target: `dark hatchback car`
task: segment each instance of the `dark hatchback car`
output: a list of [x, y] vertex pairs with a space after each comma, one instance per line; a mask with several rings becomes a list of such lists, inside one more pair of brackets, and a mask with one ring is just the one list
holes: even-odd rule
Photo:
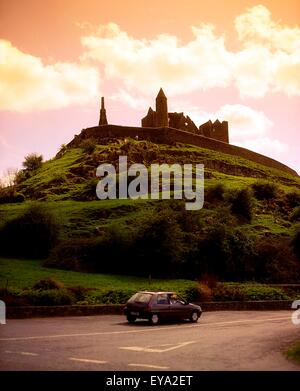
[[197, 322], [202, 313], [201, 307], [200, 306], [189, 303], [174, 292], [152, 292], [145, 291], [134, 294], [128, 301], [124, 309], [124, 314], [126, 315], [128, 322], [132, 323], [137, 319], [148, 319], [153, 326], [165, 319], [188, 319], [192, 322]]

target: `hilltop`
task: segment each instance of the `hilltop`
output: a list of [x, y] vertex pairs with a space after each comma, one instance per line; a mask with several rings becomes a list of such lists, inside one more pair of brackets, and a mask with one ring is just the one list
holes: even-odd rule
[[[300, 178], [289, 174], [282, 171], [261, 165], [240, 157], [229, 155], [219, 152], [194, 146], [177, 143], [176, 145], [157, 144], [149, 141], [126, 138], [107, 138], [102, 140], [102, 144], [96, 144], [92, 138], [82, 141], [81, 147], [63, 146], [56, 156], [52, 159], [43, 163], [41, 167], [20, 183], [17, 188], [18, 192], [23, 193], [27, 201], [23, 204], [12, 204], [0, 206], [0, 213], [4, 220], [16, 215], [31, 201], [42, 201], [65, 221], [65, 235], [72, 236], [88, 235], [94, 232], [95, 226], [99, 229], [115, 221], [121, 224], [130, 225], [136, 214], [144, 214], [146, 210], [156, 208], [159, 202], [151, 200], [97, 200], [95, 189], [99, 179], [95, 176], [97, 166], [102, 163], [111, 163], [116, 164], [120, 155], [128, 155], [128, 164], [137, 163], [142, 163], [148, 166], [153, 163], [194, 163], [203, 163], [205, 167], [205, 191], [218, 184], [224, 185], [225, 189], [232, 191], [244, 188], [260, 180], [267, 180], [275, 183], [283, 194], [300, 190]], [[253, 226], [259, 227], [259, 233], [266, 231], [288, 233], [293, 226], [288, 220], [288, 214], [293, 212], [288, 206], [282, 213], [278, 207], [277, 215], [274, 214], [274, 204], [271, 208], [265, 201], [257, 201], [256, 206], [257, 212], [254, 216]], [[205, 203], [202, 213], [206, 215], [208, 206], [213, 214], [213, 208], [209, 203]]]

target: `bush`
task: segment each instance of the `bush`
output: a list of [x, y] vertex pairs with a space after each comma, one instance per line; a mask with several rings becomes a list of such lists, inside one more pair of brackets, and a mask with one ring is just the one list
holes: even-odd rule
[[31, 153], [26, 156], [24, 161], [23, 163], [23, 167], [28, 171], [34, 171], [41, 167], [43, 160], [43, 156], [35, 153]]
[[300, 206], [298, 207], [296, 207], [292, 213], [290, 219], [293, 223], [294, 222], [300, 221]]
[[197, 285], [184, 289], [179, 290], [178, 293], [179, 295], [189, 302], [209, 301], [211, 300], [212, 294], [211, 289], [206, 285], [202, 283], [198, 283]]
[[88, 300], [90, 304], [125, 304], [128, 300], [136, 291], [130, 290], [123, 289], [119, 290], [114, 290], [98, 291], [89, 295]]
[[25, 298], [31, 305], [39, 305], [43, 306], [52, 305], [68, 305], [72, 304], [75, 300], [71, 293], [65, 289], [50, 289], [46, 290], [27, 290], [22, 293], [21, 297]]
[[96, 145], [96, 141], [97, 140], [89, 138], [91, 139], [86, 139], [81, 142], [80, 147], [88, 154], [92, 154], [94, 152]]
[[142, 272], [156, 277], [175, 276], [179, 274], [184, 252], [183, 240], [184, 238], [182, 230], [176, 220], [174, 212], [162, 210], [150, 219], [148, 221], [144, 221], [138, 236], [131, 250], [133, 253], [128, 255], [136, 257], [137, 266], [141, 269], [141, 265], [143, 265]]
[[224, 199], [225, 188], [224, 185], [220, 183], [208, 188], [206, 192], [205, 193], [205, 201], [212, 202], [221, 201], [225, 200]]
[[231, 230], [224, 224], [217, 224], [209, 228], [205, 236], [200, 241], [198, 245], [198, 250], [199, 268], [198, 272], [200, 275], [207, 274], [213, 275], [221, 280], [238, 281], [246, 280], [252, 277], [253, 271], [252, 260], [254, 252], [254, 245], [253, 240], [241, 231], [237, 229]]
[[245, 297], [240, 287], [235, 285], [231, 285], [219, 284], [212, 290], [213, 299], [216, 301], [243, 301]]
[[54, 218], [46, 209], [37, 204], [31, 206], [20, 216], [9, 221], [1, 228], [0, 235], [0, 250], [5, 254], [12, 256], [18, 256], [31, 258], [42, 258], [47, 256], [50, 250], [57, 240], [59, 232], [59, 227]]
[[23, 306], [28, 305], [28, 301], [24, 298], [20, 296], [20, 292], [18, 291], [13, 290], [5, 288], [0, 288], [0, 300], [2, 300], [5, 302], [6, 306]]
[[300, 193], [299, 191], [295, 191], [286, 194], [286, 199], [289, 205], [289, 206], [293, 208], [298, 207], [300, 208]]
[[130, 264], [123, 262], [128, 253], [127, 244], [128, 239], [119, 228], [111, 227], [110, 229], [103, 233], [103, 235], [95, 238], [86, 238], [70, 239], [59, 243], [54, 247], [49, 255], [48, 259], [44, 262], [44, 266], [64, 269], [88, 272], [116, 273], [116, 269], [120, 275], [125, 272], [129, 273]]
[[5, 203], [17, 203], [24, 202], [25, 200], [25, 198], [23, 194], [14, 192], [13, 193], [9, 192], [5, 192], [4, 190], [1, 190], [0, 195], [0, 204]]
[[201, 280], [200, 278], [199, 282], [204, 284], [211, 288], [211, 289], [216, 287], [218, 282], [218, 277], [217, 279], [216, 275], [207, 273], [203, 273], [201, 276]]
[[213, 289], [213, 296], [214, 300], [219, 301], [247, 301], [270, 300], [282, 300], [289, 299], [289, 296], [281, 288], [266, 286], [267, 285], [251, 284], [236, 285], [230, 284], [218, 284], [216, 288]]
[[250, 191], [247, 189], [243, 189], [241, 190], [236, 192], [231, 198], [231, 212], [235, 215], [241, 219], [246, 221], [247, 222], [251, 222], [252, 218], [252, 197]]
[[79, 271], [81, 270], [80, 261], [83, 256], [87, 240], [83, 239], [76, 239], [76, 241], [72, 240], [68, 240], [60, 242], [52, 249], [47, 259], [44, 261], [43, 266], [51, 268], [57, 268], [65, 270], [70, 270]]
[[276, 283], [295, 283], [299, 282], [300, 274], [300, 264], [293, 252], [288, 239], [276, 236], [274, 237], [264, 237], [256, 239], [256, 254], [254, 258], [255, 262], [255, 279], [258, 281]]
[[69, 287], [68, 290], [75, 298], [75, 300], [76, 302], [83, 301], [85, 300], [88, 293], [89, 292], [94, 289], [90, 288], [88, 288], [81, 286], [72, 286], [74, 287]]
[[245, 298], [245, 300], [253, 301], [260, 300], [284, 300], [289, 299], [289, 296], [280, 288], [273, 287], [267, 286], [262, 286], [254, 285], [248, 284], [250, 285], [244, 285], [241, 289]]
[[63, 288], [63, 284], [57, 281], [50, 277], [42, 279], [35, 284], [32, 289], [35, 290], [46, 290], [57, 289], [61, 289]]
[[178, 294], [183, 297], [183, 298], [189, 302], [196, 302], [200, 301], [199, 290], [197, 286], [193, 286], [195, 287], [191, 287], [178, 291]]
[[272, 199], [276, 198], [278, 192], [278, 188], [275, 184], [268, 182], [260, 181], [253, 184], [252, 183], [252, 188], [254, 192], [255, 197], [259, 200], [263, 200]]
[[72, 199], [76, 200], [77, 201], [87, 201], [96, 200], [97, 198], [96, 191], [96, 187], [99, 180], [96, 178], [91, 178], [86, 181], [82, 190], [77, 193], [79, 194], [73, 195]]
[[203, 283], [199, 283], [198, 286], [199, 297], [200, 301], [210, 301], [212, 298], [212, 289], [207, 285]]

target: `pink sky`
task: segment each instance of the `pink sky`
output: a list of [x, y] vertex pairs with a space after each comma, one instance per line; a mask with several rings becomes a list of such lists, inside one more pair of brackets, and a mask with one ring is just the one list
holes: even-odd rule
[[46, 160], [54, 156], [61, 144], [69, 142], [82, 128], [97, 125], [100, 97], [105, 96], [108, 121], [112, 123], [137, 126], [153, 102], [160, 86], [168, 95], [169, 111], [184, 111], [199, 125], [211, 118], [229, 121], [230, 138], [231, 142], [270, 156], [300, 171], [298, 120], [300, 88], [300, 4], [298, 0], [275, 1], [230, 0], [226, 1], [173, 0], [145, 2], [136, 0], [76, 0], [50, 0], [41, 2], [37, 0], [0, 0], [0, 177], [9, 168], [20, 168], [25, 155], [32, 152], [42, 153]]

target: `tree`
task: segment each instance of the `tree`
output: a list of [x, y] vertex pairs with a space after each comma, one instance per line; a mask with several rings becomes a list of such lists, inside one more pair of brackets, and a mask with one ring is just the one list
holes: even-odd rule
[[4, 176], [0, 184], [0, 188], [2, 195], [6, 196], [7, 197], [12, 197], [16, 192], [17, 178], [19, 171], [17, 168], [8, 168], [4, 174]]
[[300, 230], [298, 230], [295, 234], [292, 240], [292, 245], [293, 251], [299, 261], [300, 259]]
[[28, 171], [34, 171], [41, 167], [43, 160], [43, 156], [35, 153], [31, 153], [26, 156], [24, 161], [23, 163], [23, 167]]
[[38, 258], [46, 257], [58, 238], [59, 232], [59, 225], [53, 215], [44, 207], [38, 204], [31, 204], [22, 215], [10, 220], [0, 228], [0, 251], [5, 255]]
[[252, 218], [252, 197], [250, 192], [247, 188], [239, 191], [234, 194], [231, 200], [231, 212], [235, 215], [244, 220], [248, 222], [251, 222]]
[[175, 218], [174, 213], [168, 211], [162, 211], [159, 215], [155, 216], [149, 221], [145, 225], [141, 230], [140, 234], [135, 243], [134, 249], [136, 254], [139, 267], [146, 272], [148, 276], [150, 275], [158, 277], [171, 277], [180, 273], [181, 265], [184, 251], [183, 238], [183, 233]]

